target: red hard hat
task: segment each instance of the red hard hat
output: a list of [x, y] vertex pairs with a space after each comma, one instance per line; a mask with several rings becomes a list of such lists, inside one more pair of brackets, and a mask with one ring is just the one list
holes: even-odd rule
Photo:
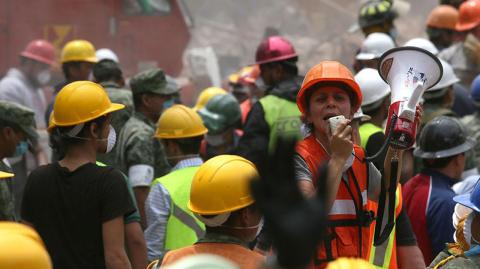
[[316, 84], [322, 82], [339, 82], [345, 84], [352, 92], [355, 100], [351, 100], [353, 111], [357, 111], [362, 102], [362, 94], [359, 86], [354, 79], [353, 75], [348, 69], [348, 68], [336, 61], [322, 61], [308, 71], [303, 82], [300, 90], [297, 95], [297, 106], [302, 114], [306, 114], [307, 107], [306, 102], [306, 92], [312, 88]]
[[279, 36], [271, 36], [261, 42], [257, 49], [256, 54], [256, 63], [257, 65], [273, 62], [285, 60], [292, 58], [297, 57], [297, 55], [294, 48], [290, 42], [284, 38]]
[[45, 40], [37, 39], [39, 40], [34, 40], [29, 43], [24, 50], [20, 55], [27, 58], [40, 62], [50, 65], [53, 65], [55, 62], [55, 50], [53, 45], [49, 42]]
[[478, 0], [468, 0], [470, 1], [466, 1], [460, 5], [458, 21], [455, 27], [457, 31], [466, 31], [470, 30], [474, 28], [480, 24], [480, 1]]

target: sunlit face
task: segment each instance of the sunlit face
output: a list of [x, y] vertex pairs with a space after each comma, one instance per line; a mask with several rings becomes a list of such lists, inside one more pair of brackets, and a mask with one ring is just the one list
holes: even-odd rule
[[353, 118], [353, 110], [351, 106], [350, 98], [346, 91], [337, 87], [327, 86], [316, 89], [309, 99], [309, 107], [306, 119], [308, 122], [313, 124], [316, 131], [327, 135], [329, 134], [328, 127], [328, 118], [335, 116], [342, 115], [349, 119]]

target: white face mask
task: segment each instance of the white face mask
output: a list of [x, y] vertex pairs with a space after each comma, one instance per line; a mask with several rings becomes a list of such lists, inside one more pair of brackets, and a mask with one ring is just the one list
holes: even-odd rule
[[109, 131], [107, 139], [107, 145], [105, 153], [107, 153], [111, 152], [114, 147], [116, 143], [116, 132], [112, 125], [109, 126]]
[[464, 231], [463, 229], [465, 239], [467, 243], [471, 245], [471, 246], [475, 245], [479, 245], [479, 244], [475, 239], [472, 234], [472, 230], [471, 229], [473, 221], [475, 217], [476, 213], [470, 213], [464, 223]]
[[49, 82], [51, 78], [51, 74], [50, 70], [46, 69], [44, 70], [43, 70], [36, 75], [36, 79], [39, 85], [44, 86]]

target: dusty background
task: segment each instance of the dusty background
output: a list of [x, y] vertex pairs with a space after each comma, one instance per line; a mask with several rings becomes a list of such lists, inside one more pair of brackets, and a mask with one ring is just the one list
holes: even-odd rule
[[[364, 37], [360, 31], [349, 33], [349, 29], [357, 20], [357, 14], [361, 1], [343, 0], [208, 0], [184, 0], [192, 20], [192, 37], [189, 48], [212, 47], [217, 57], [220, 71], [221, 78], [225, 79], [228, 74], [243, 66], [254, 62], [255, 49], [268, 28], [276, 30], [282, 35], [286, 36], [294, 45], [299, 55], [299, 64], [301, 73], [305, 73], [310, 67], [322, 60], [338, 60], [351, 67], [352, 60]], [[397, 40], [400, 46], [411, 38], [424, 36], [425, 21], [431, 9], [438, 4], [438, 0], [406, 0], [411, 5], [408, 13], [402, 15], [395, 21], [400, 34]]]

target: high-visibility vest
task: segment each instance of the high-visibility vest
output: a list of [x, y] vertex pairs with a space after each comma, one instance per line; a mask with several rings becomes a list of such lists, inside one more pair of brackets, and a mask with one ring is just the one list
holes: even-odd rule
[[[369, 262], [375, 266], [375, 268], [387, 268], [394, 269], [398, 268], [397, 260], [396, 243], [396, 234], [395, 230], [397, 225], [395, 224], [391, 233], [388, 239], [382, 245], [375, 247], [372, 239], [372, 244], [370, 249], [369, 258]], [[395, 197], [396, 197], [395, 203], [396, 209], [396, 219], [399, 216], [402, 208], [402, 201], [401, 186], [402, 185], [398, 184]], [[371, 230], [371, 234], [373, 235], [375, 230], [375, 226], [373, 226]], [[384, 214], [385, 222], [389, 214]]]
[[165, 241], [165, 249], [168, 250], [177, 249], [186, 246], [191, 245], [204, 235], [205, 231], [205, 227], [203, 223], [199, 221], [187, 207], [190, 196], [190, 192], [192, 180], [199, 166], [195, 166], [176, 170], [170, 173], [153, 181], [152, 188], [160, 182], [170, 195], [171, 200], [170, 209], [170, 215], [167, 222]]
[[259, 100], [263, 108], [265, 120], [270, 128], [269, 147], [269, 151], [272, 152], [275, 148], [278, 136], [287, 137], [293, 137], [298, 140], [302, 139], [301, 128], [301, 122], [300, 118], [301, 114], [296, 104], [296, 103], [287, 100], [273, 95], [268, 95]]
[[[348, 178], [341, 180], [333, 205], [329, 213], [329, 220], [328, 233], [323, 243], [319, 246], [315, 263], [315, 268], [325, 268], [328, 262], [339, 257], [356, 257], [367, 259], [369, 251], [372, 234], [371, 233], [371, 226], [375, 224], [374, 217], [376, 213], [376, 204], [368, 199], [368, 164], [363, 161], [365, 156], [363, 149], [356, 145], [354, 145], [355, 158], [352, 166], [346, 173]], [[329, 159], [328, 155], [313, 135], [311, 135], [298, 143], [296, 151], [306, 162], [313, 176], [312, 181], [315, 187], [317, 186], [317, 168]]]
[[367, 143], [371, 135], [376, 134], [374, 133], [382, 132], [383, 134], [383, 129], [371, 123], [365, 123], [361, 125], [360, 124], [359, 131], [361, 142], [361, 144], [362, 148], [366, 149]]

